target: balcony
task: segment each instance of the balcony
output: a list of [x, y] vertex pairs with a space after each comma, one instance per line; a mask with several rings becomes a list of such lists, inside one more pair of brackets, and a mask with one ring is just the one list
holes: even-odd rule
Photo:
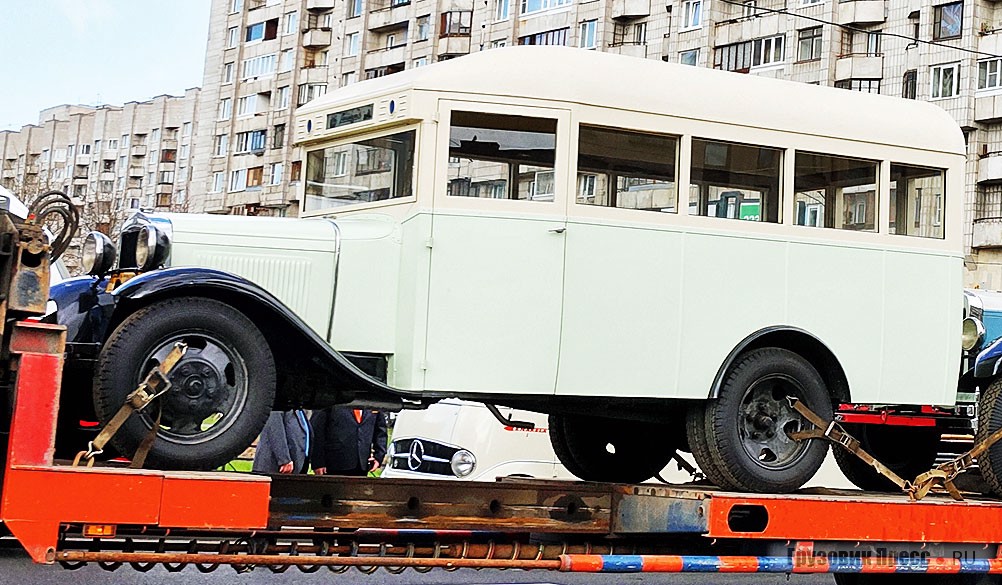
[[335, 0], [307, 0], [306, 5], [306, 9], [310, 11], [325, 11], [332, 10], [335, 6]]
[[139, 177], [139, 178], [143, 177], [145, 173], [143, 168], [139, 166], [130, 166], [128, 170], [128, 176], [135, 178]]
[[312, 28], [304, 31], [303, 36], [303, 46], [309, 48], [330, 46], [332, 34], [330, 28]]
[[[399, 27], [404, 28], [409, 21], [409, 4], [401, 4], [373, 10], [369, 14], [367, 26], [370, 31], [379, 32]], [[406, 40], [406, 33], [403, 29], [403, 40]]]
[[262, 192], [260, 188], [256, 189], [239, 192], [229, 193], [226, 194], [225, 202], [226, 206], [231, 207], [241, 205], [259, 205]]
[[177, 150], [178, 146], [178, 142], [177, 139], [163, 139], [160, 144], [160, 150]]
[[879, 79], [883, 78], [882, 62], [883, 56], [861, 55], [848, 55], [839, 57], [836, 62], [835, 71], [835, 81], [841, 81], [853, 79]]
[[174, 185], [171, 183], [160, 183], [155, 186], [154, 193], [159, 194], [172, 194], [174, 190]]
[[117, 153], [117, 149], [106, 149], [102, 151], [100, 156], [101, 160], [116, 160], [118, 156]]
[[32, 175], [37, 175], [39, 171], [39, 168], [37, 164], [28, 164], [25, 168], [25, 174]]
[[328, 66], [319, 66], [317, 67], [304, 68], [300, 70], [299, 83], [314, 83], [321, 84], [328, 83], [329, 79]]
[[1002, 218], [986, 218], [984, 219], [976, 219], [973, 224], [972, 244], [972, 248], [978, 249], [991, 248], [1002, 248]]
[[104, 171], [100, 173], [99, 180], [102, 181], [114, 181], [116, 177], [115, 173], [110, 171]]
[[884, 0], [849, 0], [838, 3], [837, 21], [839, 25], [870, 24], [885, 22], [886, 18]]
[[368, 51], [365, 62], [367, 69], [372, 69], [399, 64], [404, 65], [406, 54], [406, 45]]
[[640, 18], [650, 16], [651, 12], [651, 0], [613, 0], [611, 15], [613, 19], [623, 19]]
[[88, 179], [85, 177], [74, 177], [74, 178], [71, 184], [81, 186], [86, 186], [88, 183]]
[[146, 156], [147, 152], [147, 148], [146, 145], [133, 145], [130, 149], [130, 155], [134, 157], [139, 157]]
[[12, 179], [16, 177], [16, 171], [13, 169], [3, 169], [2, 174], [2, 178], [5, 179]]
[[176, 163], [172, 162], [160, 162], [157, 167], [157, 172], [173, 172], [175, 169]]
[[1002, 94], [998, 95], [991, 95], [983, 97], [975, 96], [975, 101], [974, 118], [976, 122], [989, 123], [993, 123], [1002, 121]]
[[609, 50], [610, 53], [619, 53], [619, 54], [633, 57], [646, 58], [647, 54], [647, 45], [645, 44], [627, 43], [629, 44], [614, 45], [610, 45]]
[[75, 164], [80, 165], [89, 166], [91, 162], [91, 154], [78, 154], [75, 158]]
[[128, 198], [140, 198], [142, 195], [142, 189], [139, 187], [130, 187], [125, 190], [125, 196]]
[[260, 204], [264, 206], [283, 206], [288, 205], [288, 201], [286, 198], [286, 189], [281, 186], [274, 185], [272, 186], [267, 186], [262, 190], [261, 195]]
[[978, 160], [978, 173], [977, 182], [980, 184], [1002, 183], [1002, 153], [996, 152], [983, 157]]
[[448, 37], [443, 37], [438, 39], [438, 56], [449, 55], [464, 55], [470, 52], [471, 41], [469, 36], [452, 36]]

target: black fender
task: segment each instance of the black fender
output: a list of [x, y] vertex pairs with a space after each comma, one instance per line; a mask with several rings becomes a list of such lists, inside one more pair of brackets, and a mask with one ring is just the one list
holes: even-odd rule
[[984, 379], [997, 377], [1002, 366], [1002, 337], [994, 341], [979, 353], [978, 352], [973, 369], [973, 377], [977, 379]]
[[846, 374], [834, 354], [827, 345], [811, 333], [797, 327], [782, 325], [777, 325], [761, 329], [749, 335], [733, 348], [719, 368], [710, 389], [709, 398], [717, 398], [728, 373], [738, 357], [747, 351], [764, 347], [776, 347], [786, 349], [798, 354], [805, 358], [818, 370], [831, 394], [836, 407], [841, 403], [850, 403], [851, 399]]
[[149, 304], [169, 298], [198, 297], [210, 298], [224, 302], [243, 312], [260, 330], [268, 341], [278, 367], [278, 388], [275, 409], [302, 408], [316, 408], [353, 401], [366, 401], [388, 408], [399, 408], [405, 392], [394, 389], [363, 371], [343, 354], [335, 350], [297, 315], [272, 294], [250, 280], [222, 271], [202, 268], [178, 267], [153, 271], [134, 277], [112, 292], [113, 306], [105, 331], [107, 335], [127, 317]]

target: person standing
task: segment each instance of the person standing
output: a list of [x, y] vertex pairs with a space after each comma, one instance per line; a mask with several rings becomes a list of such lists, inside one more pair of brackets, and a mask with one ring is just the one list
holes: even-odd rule
[[311, 456], [314, 473], [318, 475], [337, 475], [364, 476], [380, 467], [386, 454], [388, 437], [386, 417], [382, 412], [369, 410], [340, 407], [329, 407], [321, 410], [314, 411], [311, 420], [315, 435], [314, 445]]
[[312, 447], [312, 431], [304, 411], [299, 409], [288, 411], [272, 411], [260, 435], [253, 462], [252, 471], [261, 473], [302, 474], [308, 470], [309, 462], [308, 456]]

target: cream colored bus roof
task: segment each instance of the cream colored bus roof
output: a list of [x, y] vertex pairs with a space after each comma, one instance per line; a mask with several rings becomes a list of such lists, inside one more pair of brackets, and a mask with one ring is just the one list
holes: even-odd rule
[[926, 102], [825, 87], [567, 47], [523, 46], [494, 49], [346, 86], [309, 103], [298, 111], [302, 115], [328, 110], [372, 96], [413, 89], [490, 96], [522, 97], [657, 113], [801, 133], [960, 154], [965, 152], [963, 137], [957, 123], [942, 109]]

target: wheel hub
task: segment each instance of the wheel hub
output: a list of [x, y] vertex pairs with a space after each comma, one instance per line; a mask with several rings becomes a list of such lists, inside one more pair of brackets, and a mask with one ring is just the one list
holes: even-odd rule
[[742, 417], [739, 423], [739, 433], [742, 445], [747, 454], [761, 466], [771, 469], [780, 469], [796, 463], [805, 451], [806, 443], [793, 440], [788, 435], [801, 429], [802, 420], [786, 399], [787, 395], [794, 394], [795, 389], [790, 382], [784, 379], [765, 378], [750, 386], [744, 397], [742, 404]]

